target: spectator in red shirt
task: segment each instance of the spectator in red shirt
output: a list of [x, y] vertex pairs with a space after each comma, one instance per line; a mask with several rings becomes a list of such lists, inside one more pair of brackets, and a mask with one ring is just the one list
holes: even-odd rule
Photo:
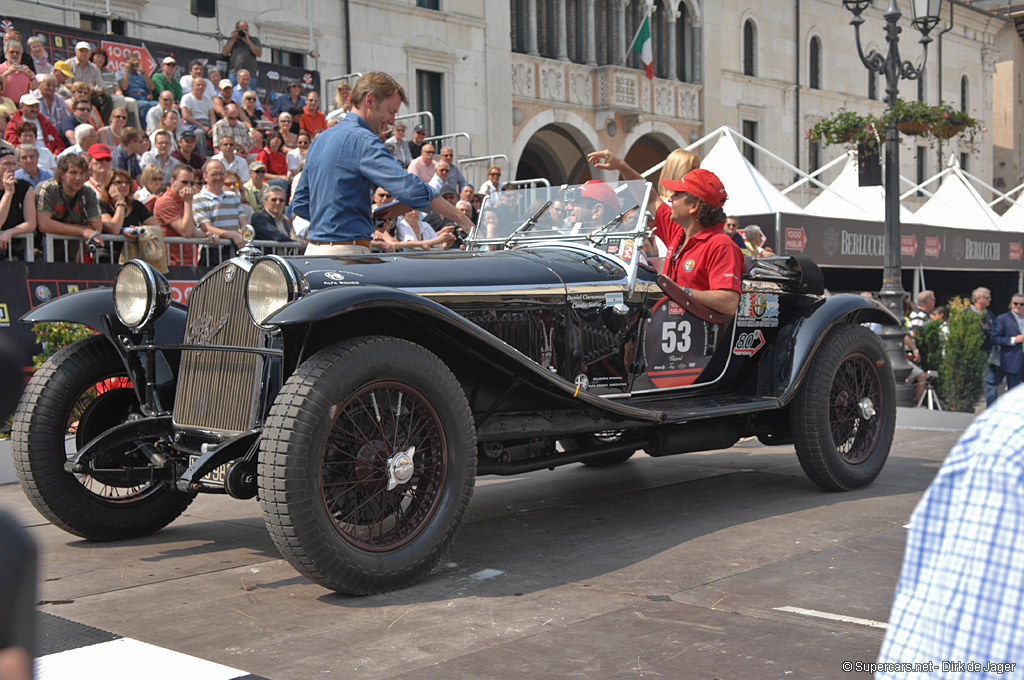
[[265, 147], [257, 154], [257, 159], [265, 164], [268, 173], [265, 178], [268, 182], [277, 179], [283, 180], [287, 183], [289, 176], [287, 158], [284, 152], [284, 141], [282, 135], [276, 131], [270, 131], [266, 136]]
[[[179, 237], [204, 238], [205, 234], [195, 226], [193, 212], [192, 197], [196, 192], [193, 168], [180, 163], [172, 170], [172, 181], [167, 190], [157, 198], [154, 207], [154, 215], [163, 228], [166, 237]], [[172, 266], [192, 266], [196, 263], [194, 246], [190, 244], [168, 244], [169, 257], [168, 264]]]
[[39, 138], [43, 140], [46, 146], [56, 157], [66, 146], [59, 132], [52, 122], [39, 114], [40, 102], [38, 98], [31, 94], [27, 94], [20, 97], [19, 104], [19, 110], [12, 115], [4, 131], [4, 139], [15, 146], [21, 142], [17, 129], [19, 124], [25, 121], [33, 123], [42, 134]]
[[725, 213], [722, 209], [727, 196], [724, 186], [715, 174], [705, 169], [698, 168], [689, 172], [680, 180], [661, 180], [661, 185], [673, 193], [669, 196], [671, 220], [682, 227], [684, 242], [673, 252], [666, 265], [665, 274], [681, 286], [688, 289], [695, 300], [721, 313], [732, 315], [737, 312], [743, 268], [743, 256], [724, 230]]
[[325, 114], [319, 108], [320, 94], [314, 90], [309, 93], [306, 97], [306, 104], [301, 115], [299, 120], [300, 128], [314, 137], [327, 127]]

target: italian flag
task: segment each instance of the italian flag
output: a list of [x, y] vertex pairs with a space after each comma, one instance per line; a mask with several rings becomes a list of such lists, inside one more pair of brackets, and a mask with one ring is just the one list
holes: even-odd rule
[[651, 35], [649, 15], [644, 18], [631, 45], [631, 50], [639, 55], [644, 67], [645, 74], [648, 79], [654, 79]]

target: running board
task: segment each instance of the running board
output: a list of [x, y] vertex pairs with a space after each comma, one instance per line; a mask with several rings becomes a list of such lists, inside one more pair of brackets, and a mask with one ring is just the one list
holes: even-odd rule
[[696, 397], [678, 396], [674, 398], [667, 398], [662, 395], [616, 400], [621, 404], [660, 413], [661, 422], [667, 424], [726, 416], [738, 415], [767, 410], [774, 410], [782, 407], [778, 398], [735, 395], [708, 395]]

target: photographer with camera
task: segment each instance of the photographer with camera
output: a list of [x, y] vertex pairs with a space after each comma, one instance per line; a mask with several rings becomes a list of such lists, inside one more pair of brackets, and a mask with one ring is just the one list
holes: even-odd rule
[[150, 92], [155, 91], [155, 85], [149, 73], [144, 70], [141, 65], [141, 55], [135, 51], [124, 61], [124, 68], [118, 84], [123, 95], [134, 100], [137, 104], [139, 122], [145, 121], [149, 110], [158, 104], [150, 99]]
[[239, 70], [246, 70], [251, 76], [250, 89], [255, 90], [258, 69], [257, 60], [262, 54], [262, 46], [260, 40], [251, 34], [246, 21], [240, 20], [236, 24], [231, 37], [222, 50], [222, 55], [227, 58], [229, 63], [228, 68], [229, 78], [233, 84], [237, 82]]

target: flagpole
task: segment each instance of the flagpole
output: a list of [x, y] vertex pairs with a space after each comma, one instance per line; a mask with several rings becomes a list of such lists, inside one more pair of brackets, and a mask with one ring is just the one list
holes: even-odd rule
[[625, 67], [626, 61], [633, 50], [632, 47], [634, 45], [642, 30], [644, 25], [644, 20], [649, 20], [651, 15], [649, 11], [644, 17], [639, 24], [633, 38], [629, 43], [625, 52], [622, 64]]

